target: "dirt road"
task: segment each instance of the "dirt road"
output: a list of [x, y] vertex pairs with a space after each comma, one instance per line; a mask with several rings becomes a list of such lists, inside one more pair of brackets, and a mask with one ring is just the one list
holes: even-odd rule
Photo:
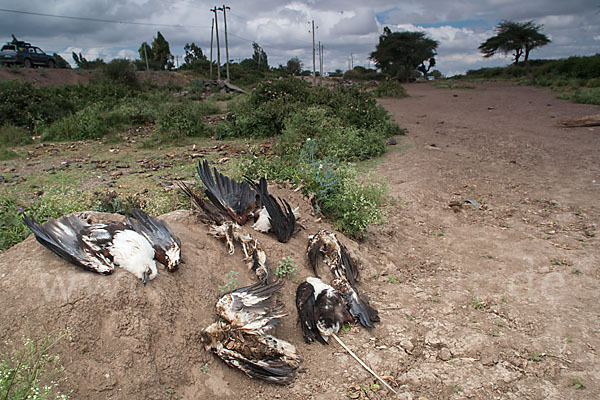
[[[406, 358], [398, 367], [398, 380], [407, 385], [405, 390], [431, 398], [595, 398], [600, 392], [600, 305], [598, 226], [600, 214], [600, 128], [558, 128], [555, 121], [599, 113], [599, 107], [579, 105], [555, 99], [546, 90], [503, 83], [489, 83], [470, 90], [437, 89], [429, 85], [408, 85], [409, 99], [382, 101], [408, 133], [403, 151], [390, 152], [376, 170], [378, 175], [385, 176], [398, 203], [389, 216], [389, 223], [364, 244], [379, 251], [378, 257], [402, 283], [382, 290], [381, 307], [399, 307], [384, 314], [384, 319], [398, 318], [376, 335], [392, 346], [409, 340]], [[463, 201], [475, 200], [481, 207]], [[461, 205], [448, 206], [452, 200]]]

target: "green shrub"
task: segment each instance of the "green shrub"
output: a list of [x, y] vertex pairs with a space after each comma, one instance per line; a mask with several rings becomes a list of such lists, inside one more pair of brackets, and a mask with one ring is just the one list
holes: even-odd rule
[[15, 146], [32, 143], [31, 135], [28, 130], [22, 127], [17, 126], [9, 124], [7, 124], [0, 127], [0, 146]]
[[376, 86], [374, 90], [375, 95], [379, 98], [384, 97], [399, 98], [403, 98], [408, 96], [403, 86], [396, 80], [388, 80], [382, 82], [377, 86]]
[[132, 64], [128, 59], [113, 59], [112, 61], [102, 66], [102, 72], [104, 76], [109, 82], [123, 84], [130, 87], [137, 88], [140, 86]]
[[96, 103], [87, 107], [73, 115], [68, 116], [52, 124], [44, 130], [41, 136], [41, 140], [75, 140], [92, 139], [102, 137], [112, 129], [107, 122], [107, 106], [102, 103]]
[[17, 153], [9, 149], [3, 148], [5, 147], [0, 147], [0, 161], [4, 161], [14, 159], [19, 157]]
[[582, 89], [578, 90], [574, 95], [573, 98], [575, 102], [580, 103], [600, 105], [600, 87], [592, 88]]
[[208, 126], [203, 122], [204, 116], [220, 112], [218, 108], [215, 104], [207, 103], [185, 102], [186, 103], [167, 104], [161, 111], [158, 117], [157, 124], [157, 129], [162, 138], [167, 139], [176, 139], [184, 137], [188, 137], [203, 136], [207, 137], [211, 136], [212, 132]]
[[20, 204], [12, 197], [0, 196], [0, 251], [24, 240], [31, 233], [27, 227], [23, 224], [21, 219], [22, 213], [33, 216], [38, 222], [42, 223], [51, 218], [57, 218], [63, 215], [77, 211], [82, 211], [90, 208], [91, 200], [77, 191], [60, 188], [53, 188], [46, 191], [39, 200], [29, 205]]
[[333, 195], [323, 200], [323, 208], [325, 213], [333, 216], [335, 228], [357, 239], [364, 239], [369, 225], [382, 223], [384, 218], [381, 208], [388, 204], [387, 189], [384, 185], [374, 183], [362, 184], [358, 182], [355, 171], [351, 169], [344, 169], [337, 175], [341, 175], [339, 187]]

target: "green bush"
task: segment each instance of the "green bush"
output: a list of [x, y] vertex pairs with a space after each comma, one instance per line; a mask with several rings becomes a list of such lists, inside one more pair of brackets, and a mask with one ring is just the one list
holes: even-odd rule
[[591, 104], [600, 105], [600, 87], [596, 87], [592, 88], [583, 89], [576, 91], [573, 97], [574, 101], [578, 103]]
[[12, 150], [1, 147], [0, 148], [0, 161], [4, 161], [13, 159], [18, 158], [18, 154], [13, 151]]
[[114, 59], [108, 63], [102, 66], [102, 72], [105, 78], [110, 82], [121, 84], [135, 88], [139, 87], [139, 83], [132, 64], [128, 59]]
[[362, 239], [366, 234], [369, 224], [383, 222], [383, 214], [381, 210], [388, 202], [387, 189], [384, 185], [374, 182], [366, 184], [362, 184], [358, 181], [355, 169], [346, 165], [342, 166], [330, 159], [320, 159], [317, 153], [316, 140], [307, 140], [296, 163], [288, 162], [279, 157], [268, 159], [262, 157], [256, 158], [249, 157], [240, 166], [244, 175], [256, 178], [262, 176], [281, 181], [287, 180], [296, 185], [302, 185], [302, 190], [304, 194], [311, 197], [313, 205], [317, 211], [333, 219], [336, 228], [357, 239]]
[[403, 86], [396, 80], [388, 80], [382, 82], [377, 86], [376, 86], [374, 90], [375, 95], [379, 98], [384, 97], [399, 98], [403, 98], [408, 96]]
[[204, 136], [207, 137], [211, 136], [212, 132], [208, 126], [203, 122], [204, 116], [220, 112], [218, 108], [215, 104], [207, 103], [186, 102], [182, 103], [169, 104], [164, 107], [159, 114], [157, 121], [157, 130], [163, 139], [176, 139], [184, 137]]
[[17, 126], [9, 124], [0, 127], [0, 146], [15, 146], [32, 143], [32, 140], [28, 130], [22, 127]]
[[96, 103], [87, 107], [73, 115], [68, 116], [52, 124], [44, 130], [41, 136], [41, 140], [75, 140], [92, 139], [101, 137], [110, 131], [110, 127], [107, 122], [107, 106], [102, 103]]

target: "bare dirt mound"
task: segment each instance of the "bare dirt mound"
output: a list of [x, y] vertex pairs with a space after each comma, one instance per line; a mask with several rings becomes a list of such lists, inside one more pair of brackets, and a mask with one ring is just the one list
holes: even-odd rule
[[[462, 399], [593, 399], [600, 393], [600, 285], [598, 233], [600, 219], [600, 128], [560, 128], [555, 121], [599, 114], [599, 108], [554, 99], [547, 90], [501, 83], [479, 84], [472, 90], [438, 89], [429, 84], [408, 85], [409, 98], [381, 101], [409, 134], [372, 169], [387, 182], [397, 202], [389, 208], [387, 224], [372, 229], [366, 241], [359, 243], [340, 237], [352, 252], [362, 259], [360, 290], [370, 295], [373, 305], [379, 309], [382, 322], [370, 331], [356, 326], [342, 335], [343, 340], [376, 371], [394, 385], [401, 399]], [[65, 364], [69, 381], [63, 387], [74, 389], [74, 398], [245, 398], [320, 399], [343, 398], [391, 398], [338, 346], [304, 345], [293, 306], [296, 284], [310, 273], [304, 255], [308, 235], [328, 226], [311, 215], [310, 206], [298, 193], [282, 188], [274, 193], [300, 207], [306, 229], [284, 246], [269, 236], [252, 233], [262, 243], [274, 270], [282, 258], [290, 255], [300, 267], [292, 280], [288, 280], [280, 296], [289, 313], [276, 335], [295, 344], [304, 360], [301, 373], [290, 387], [275, 386], [250, 379], [203, 350], [197, 332], [215, 320], [214, 306], [229, 271], [238, 271], [238, 287], [253, 282], [255, 278], [247, 271], [239, 248], [234, 256], [227, 256], [224, 245], [207, 234], [207, 230], [190, 211], [178, 211], [163, 216], [182, 240], [185, 264], [175, 274], [162, 271], [145, 287], [123, 270], [107, 277], [84, 272], [63, 262], [30, 238], [0, 255], [0, 289], [4, 306], [0, 312], [0, 339], [16, 338], [25, 330], [26, 318], [37, 333], [70, 327], [73, 341], [64, 340], [56, 349]]]
[[[183, 264], [177, 272], [169, 273], [159, 265], [159, 276], [145, 286], [129, 273], [119, 270], [109, 277], [84, 271], [65, 262], [38, 244], [33, 235], [0, 255], [0, 288], [5, 306], [0, 312], [1, 339], [18, 338], [27, 326], [27, 330], [40, 335], [69, 328], [72, 340], [65, 339], [55, 348], [65, 366], [68, 379], [64, 387], [73, 390], [73, 398], [135, 398], [164, 399], [173, 391], [180, 398], [261, 398], [268, 393], [270, 397], [279, 394], [296, 398], [313, 393], [313, 382], [304, 380], [305, 373], [293, 386], [284, 388], [249, 379], [239, 371], [231, 369], [203, 348], [197, 332], [216, 320], [214, 307], [219, 294], [218, 287], [227, 284], [226, 273], [237, 271], [237, 288], [256, 281], [253, 272], [247, 270], [240, 247], [233, 256], [229, 256], [223, 243], [209, 235], [207, 226], [203, 225], [191, 211], [176, 211], [163, 216], [183, 243]], [[305, 360], [303, 366], [314, 377], [328, 372], [331, 366], [319, 359], [324, 350], [313, 345], [311, 351], [306, 351], [299, 328], [296, 324], [295, 299], [296, 285], [311, 273], [304, 261], [308, 235], [330, 226], [315, 220], [308, 202], [299, 194], [290, 190], [273, 188], [272, 192], [287, 199], [291, 204], [300, 206], [301, 222], [307, 229], [302, 231], [287, 244], [281, 245], [274, 237], [253, 231], [249, 225], [245, 227], [264, 247], [274, 272], [283, 257], [292, 257], [299, 266], [293, 282], [288, 279], [280, 295], [289, 313], [276, 335], [300, 346], [299, 350]], [[95, 221], [113, 220], [116, 216], [99, 214]], [[317, 356], [318, 367], [311, 367], [312, 356]], [[350, 249], [356, 249], [356, 244], [343, 238]], [[329, 383], [334, 388], [336, 378], [333, 374]], [[341, 385], [338, 392], [343, 393], [345, 385]]]

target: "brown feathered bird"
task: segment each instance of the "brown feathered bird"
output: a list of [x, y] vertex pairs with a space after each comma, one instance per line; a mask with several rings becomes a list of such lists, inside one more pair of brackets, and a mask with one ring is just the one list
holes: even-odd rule
[[292, 382], [301, 361], [294, 345], [270, 334], [274, 327], [278, 325], [284, 315], [283, 306], [274, 300], [274, 295], [282, 286], [284, 282], [276, 282], [270, 283], [260, 282], [253, 285], [237, 289], [221, 296], [216, 305], [217, 313], [221, 320], [210, 325], [201, 332], [201, 337], [206, 349], [212, 351], [230, 366], [240, 369], [250, 377], [259, 379], [278, 384], [288, 384]]

